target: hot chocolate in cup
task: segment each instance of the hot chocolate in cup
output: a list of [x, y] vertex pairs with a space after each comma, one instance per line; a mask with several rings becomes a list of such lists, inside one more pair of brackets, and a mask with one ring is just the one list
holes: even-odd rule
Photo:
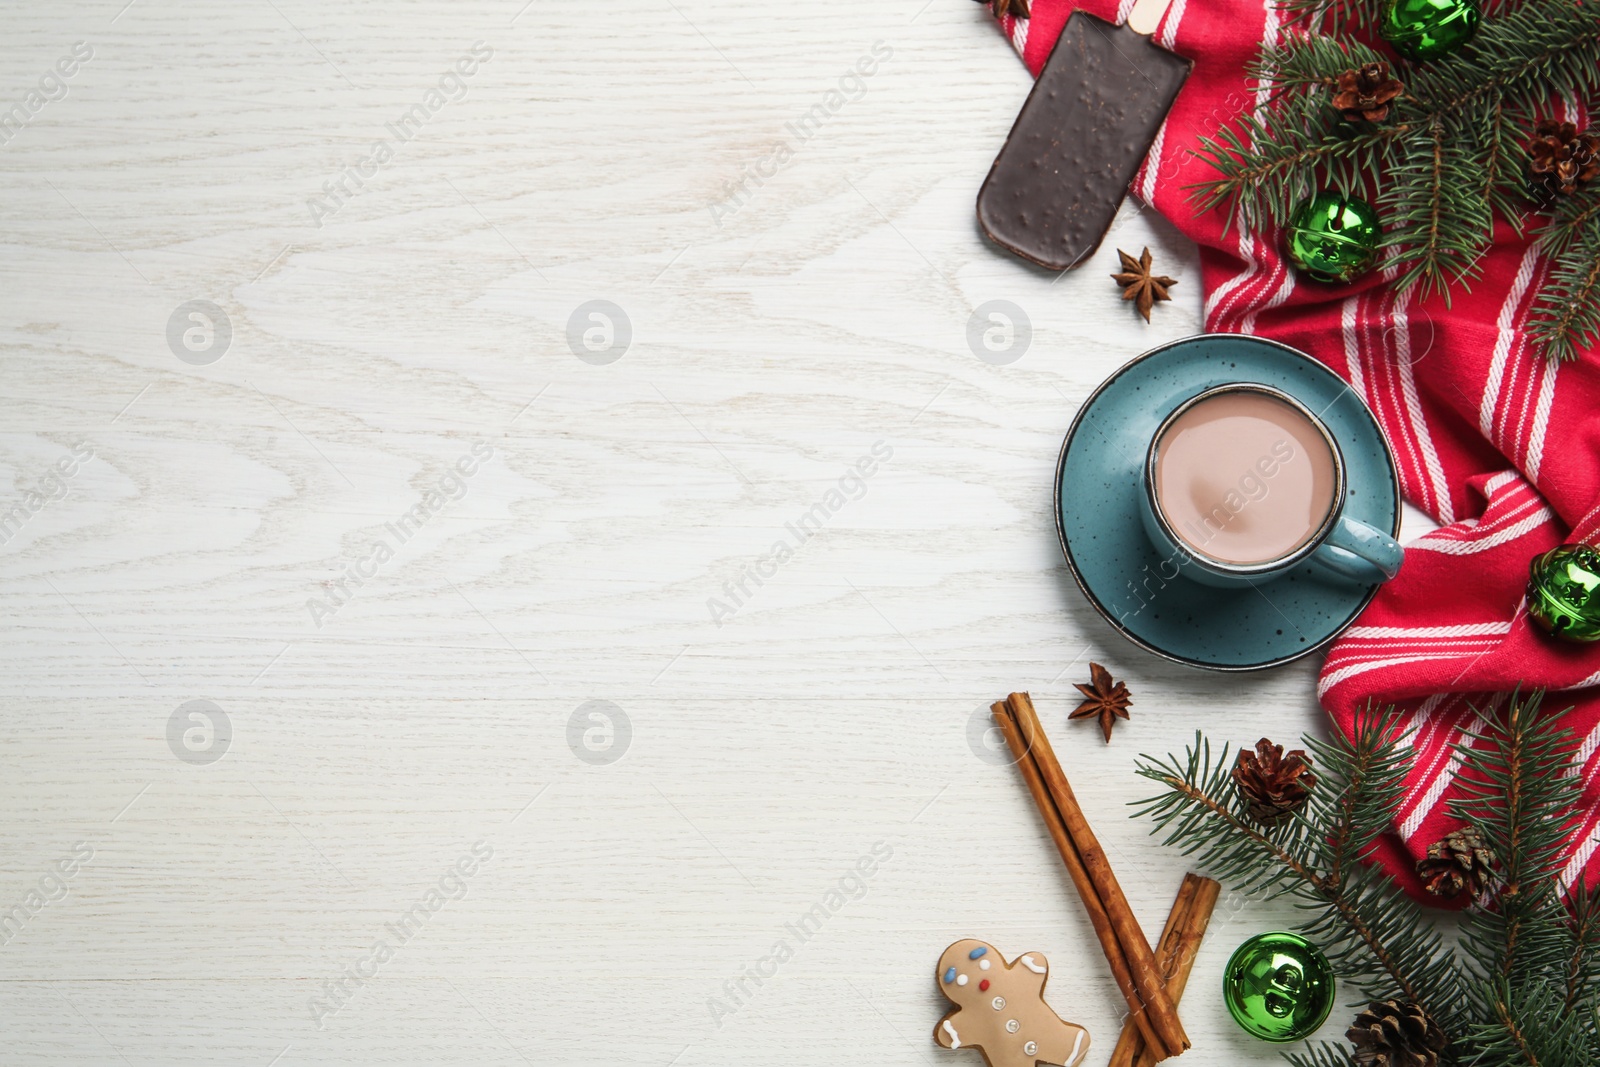
[[1151, 540], [1192, 580], [1219, 586], [1255, 584], [1281, 577], [1308, 560], [1336, 577], [1372, 585], [1395, 575], [1404, 554], [1392, 536], [1341, 514], [1345, 490], [1344, 463], [1337, 442], [1321, 419], [1288, 393], [1259, 383], [1237, 382], [1214, 386], [1177, 404], [1164, 418], [1148, 446], [1141, 513]]

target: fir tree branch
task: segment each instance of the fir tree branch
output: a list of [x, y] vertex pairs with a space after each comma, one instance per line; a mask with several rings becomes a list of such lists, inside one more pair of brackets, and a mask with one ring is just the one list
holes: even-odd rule
[[[1560, 726], [1560, 716], [1541, 712], [1542, 690], [1526, 695], [1512, 692], [1503, 711], [1480, 711], [1481, 730], [1467, 733], [1457, 783], [1461, 796], [1451, 804], [1451, 813], [1473, 825], [1498, 860], [1492, 907], [1475, 914], [1463, 935], [1468, 968], [1483, 976], [1476, 987], [1480, 1013], [1490, 1024], [1479, 1029], [1479, 1038], [1489, 1047], [1512, 1049], [1520, 1062], [1546, 1061], [1552, 1067], [1564, 1061], [1563, 1050], [1579, 1040], [1557, 1008], [1567, 997], [1565, 978], [1573, 956], [1568, 909], [1562, 904], [1558, 881], [1581, 793], [1581, 781], [1568, 775], [1573, 759], [1570, 734]], [[1512, 1023], [1534, 1012], [1555, 1016], [1551, 1025], [1534, 1030]]]
[[[1581, 800], [1584, 780], [1574, 773], [1574, 740], [1535, 692], [1526, 697], [1514, 693], [1501, 711], [1491, 704], [1460, 743], [1461, 762], [1451, 814], [1473, 825], [1499, 860], [1478, 907], [1470, 909], [1459, 949], [1446, 945], [1419, 908], [1371, 860], [1370, 849], [1398, 812], [1412, 758], [1411, 735], [1399, 733], [1393, 712], [1359, 714], [1352, 728], [1325, 741], [1306, 739], [1319, 780], [1302, 807], [1285, 824], [1263, 827], [1253, 822], [1249, 800], [1233, 784], [1227, 746], [1217, 761], [1200, 733], [1183, 757], [1141, 758], [1138, 773], [1161, 784], [1164, 792], [1135, 806], [1156, 821], [1154, 829], [1223, 879], [1293, 899], [1312, 916], [1302, 930], [1328, 954], [1341, 982], [1368, 1000], [1408, 999], [1431, 1017], [1451, 1043], [1437, 1061], [1444, 1067], [1597, 1067], [1600, 1063], [1600, 903], [1581, 887], [1564, 900], [1560, 880]], [[1330, 1042], [1318, 1042], [1286, 1055], [1293, 1067], [1350, 1067], [1350, 1052]], [[1394, 1047], [1380, 1063], [1430, 1063], [1415, 1050]]]
[[1352, 853], [1352, 837], [1356, 826], [1354, 818], [1355, 791], [1360, 785], [1352, 782], [1352, 788], [1341, 791], [1337, 804], [1339, 814], [1329, 838], [1328, 852], [1331, 860], [1327, 879], [1333, 884], [1340, 884], [1345, 880], [1347, 859]]
[[1587, 187], [1558, 205], [1549, 223], [1539, 235], [1539, 248], [1548, 255], [1557, 256], [1567, 250], [1574, 242], [1595, 231], [1596, 223], [1600, 221], [1600, 183]]
[[[1304, 738], [1324, 768], [1308, 815], [1295, 817], [1287, 827], [1265, 831], [1250, 822], [1230, 781], [1226, 747], [1219, 764], [1211, 764], [1209, 744], [1198, 737], [1185, 762], [1142, 759], [1137, 772], [1163, 785], [1169, 793], [1139, 803], [1140, 813], [1152, 815], [1170, 843], [1181, 843], [1221, 877], [1239, 877], [1247, 887], [1297, 895], [1324, 918], [1312, 920], [1308, 929], [1364, 993], [1375, 1000], [1397, 995], [1420, 1005], [1448, 1032], [1460, 1028], [1457, 985], [1437, 933], [1424, 928], [1409, 901], [1385, 879], [1362, 867], [1332, 870], [1354, 860], [1389, 823], [1400, 800], [1409, 754], [1393, 737], [1393, 709], [1361, 719], [1355, 740], [1323, 744]], [[1330, 862], [1319, 871], [1318, 857]]]
[[[1201, 137], [1193, 154], [1209, 163], [1224, 176], [1216, 181], [1197, 183], [1188, 187], [1196, 191], [1198, 208], [1203, 211], [1223, 205], [1241, 209], [1247, 225], [1256, 228], [1285, 221], [1288, 205], [1318, 184], [1317, 175], [1342, 159], [1356, 159], [1385, 150], [1416, 128], [1412, 123], [1383, 127], [1346, 138], [1326, 131], [1327, 121], [1279, 130], [1279, 139], [1274, 141], [1265, 124], [1257, 117], [1242, 119], [1243, 132], [1223, 128], [1216, 138]], [[1249, 142], [1261, 146], [1245, 160]]]
[[1293, 1051], [1285, 1050], [1284, 1057], [1293, 1067], [1351, 1067], [1351, 1058], [1349, 1052], [1343, 1047], [1328, 1041], [1323, 1040], [1307, 1046], [1304, 1051]]
[[1487, 138], [1488, 156], [1485, 162], [1485, 180], [1482, 190], [1482, 195], [1485, 200], [1492, 200], [1497, 185], [1501, 182], [1499, 163], [1502, 157], [1502, 139], [1504, 127], [1504, 102], [1497, 99], [1491, 105], [1489, 125], [1489, 133]]
[[1319, 29], [1335, 34], [1346, 32], [1375, 33], [1379, 18], [1379, 5], [1361, 0], [1282, 0], [1278, 5], [1290, 25], [1297, 24], [1309, 29]]
[[1470, 1031], [1466, 1044], [1470, 1056], [1463, 1056], [1461, 1062], [1506, 1067], [1594, 1067], [1595, 1039], [1581, 1012], [1564, 1011], [1560, 990], [1548, 981], [1535, 979], [1514, 986], [1504, 983], [1494, 986], [1488, 998], [1485, 1020]]
[[1370, 700], [1358, 714], [1352, 736], [1327, 743], [1310, 737], [1302, 739], [1317, 766], [1328, 768], [1343, 788], [1326, 787], [1315, 792], [1308, 805], [1307, 821], [1320, 826], [1331, 823], [1332, 829], [1324, 835], [1323, 863], [1336, 885], [1348, 881], [1347, 872], [1360, 861], [1384, 830], [1403, 795], [1409, 758], [1400, 742], [1393, 709], [1378, 709]]
[[1336, 911], [1346, 924], [1363, 942], [1406, 998], [1423, 1005], [1428, 1000], [1423, 990], [1396, 965], [1394, 954], [1378, 935], [1373, 925], [1362, 916], [1341, 893], [1342, 882], [1335, 877], [1321, 875], [1277, 845], [1267, 836], [1237, 817], [1219, 800], [1177, 778], [1150, 775], [1156, 780], [1224, 822], [1233, 830], [1252, 840], [1275, 861], [1292, 871], [1313, 892]]
[[1531, 1067], [1541, 1067], [1540, 1061], [1530, 1046], [1528, 1041], [1517, 1021], [1512, 1015], [1504, 998], [1496, 998], [1495, 1006], [1499, 1020], [1520, 1054], [1520, 1059]]
[[[1233, 814], [1225, 803], [1182, 778], [1168, 774], [1145, 774], [1224, 822], [1231, 829], [1247, 838], [1263, 850], [1271, 859], [1287, 868], [1318, 893], [1327, 893], [1336, 887], [1336, 881], [1319, 875], [1307, 864], [1291, 854], [1258, 829]], [[1227, 753], [1225, 748], [1223, 755], [1225, 761]]]
[[1468, 88], [1443, 98], [1434, 105], [1434, 114], [1450, 113], [1491, 96], [1511, 98], [1531, 107], [1542, 106], [1552, 80], [1566, 81], [1581, 93], [1592, 92], [1598, 81], [1592, 68], [1600, 57], [1600, 41], [1596, 37], [1600, 17], [1566, 0], [1534, 4], [1499, 18], [1486, 20], [1464, 50], [1463, 73], [1481, 75], [1467, 82]]
[[1337, 34], [1330, 36], [1290, 32], [1276, 45], [1266, 46], [1246, 68], [1248, 77], [1277, 91], [1302, 90], [1330, 96], [1337, 89], [1337, 72], [1371, 63], [1387, 62], [1385, 55], [1358, 39]]
[[[1227, 147], [1257, 157], [1225, 172], [1226, 182], [1198, 183], [1204, 197], [1231, 201], [1260, 183], [1282, 177], [1289, 168], [1318, 165], [1333, 155], [1363, 154], [1420, 130], [1430, 130], [1440, 120], [1486, 100], [1548, 91], [1548, 77], [1555, 66], [1586, 90], [1600, 78], [1591, 68], [1600, 67], [1600, 15], [1560, 0], [1552, 0], [1486, 23], [1466, 49], [1475, 55], [1453, 77], [1424, 72], [1412, 73], [1413, 89], [1397, 102], [1397, 110], [1409, 113], [1409, 119], [1347, 137], [1330, 136], [1306, 143], [1295, 115], [1245, 116], [1247, 137], [1230, 146], [1211, 138], [1202, 138], [1198, 154], [1215, 162], [1215, 153]], [[1277, 46], [1266, 46], [1250, 69], [1251, 75], [1272, 85], [1322, 89], [1346, 67], [1383, 58], [1364, 43], [1350, 38], [1296, 36]]]
[[1424, 246], [1426, 253], [1425, 263], [1434, 270], [1442, 269], [1438, 263], [1440, 238], [1441, 213], [1443, 209], [1442, 192], [1444, 179], [1443, 170], [1443, 126], [1436, 119], [1430, 126], [1432, 168], [1429, 173], [1428, 226]]
[[[1517, 138], [1515, 125], [1510, 119], [1505, 101], [1498, 98], [1488, 103], [1481, 121], [1484, 129], [1482, 170], [1483, 174], [1479, 189], [1480, 199], [1491, 207], [1491, 213], [1506, 219], [1518, 236], [1523, 234], [1523, 198], [1512, 191], [1523, 184], [1528, 164], [1526, 151]], [[1492, 216], [1491, 231], [1487, 236], [1492, 240]]]
[[[1338, 76], [1349, 68], [1384, 58], [1359, 36], [1372, 37], [1383, 5], [1375, 0], [1281, 0], [1292, 30], [1277, 44], [1264, 46], [1247, 71], [1266, 90], [1265, 103], [1199, 140], [1192, 152], [1215, 169], [1217, 177], [1188, 187], [1199, 210], [1226, 209], [1225, 232], [1237, 221], [1250, 230], [1286, 225], [1295, 206], [1316, 190], [1330, 188], [1369, 199], [1378, 206], [1400, 291], [1417, 285], [1445, 296], [1477, 275], [1481, 258], [1491, 246], [1497, 215], [1521, 234], [1526, 210], [1528, 156], [1523, 140], [1554, 97], [1573, 98], [1593, 116], [1600, 116], [1600, 4], [1570, 0], [1525, 0], [1491, 4], [1473, 39], [1450, 56], [1423, 64], [1402, 64], [1398, 73], [1406, 85], [1383, 124], [1345, 122], [1331, 104]], [[1541, 235], [1541, 248], [1556, 260], [1534, 301], [1533, 336], [1551, 358], [1571, 358], [1600, 338], [1600, 180], [1562, 203]]]
[[1569, 1013], [1577, 1009], [1586, 993], [1592, 995], [1593, 985], [1600, 977], [1594, 954], [1600, 947], [1600, 909], [1596, 905], [1596, 900], [1585, 885], [1579, 884], [1569, 902], [1570, 914], [1568, 929], [1572, 943], [1566, 978], [1566, 996], [1562, 1007]]
[[[1555, 257], [1551, 272], [1530, 314], [1530, 331], [1549, 357], [1564, 361], [1577, 358], [1580, 348], [1591, 346], [1600, 338], [1600, 236], [1574, 242]], [[1589, 229], [1600, 229], [1600, 220], [1590, 219]]]
[[1458, 147], [1461, 139], [1447, 136], [1445, 119], [1434, 118], [1420, 135], [1403, 143], [1401, 160], [1389, 169], [1388, 182], [1378, 200], [1386, 221], [1383, 245], [1397, 249], [1393, 262], [1403, 269], [1396, 283], [1402, 290], [1420, 282], [1425, 291], [1441, 291], [1449, 302], [1449, 281], [1464, 282], [1476, 273], [1477, 264], [1489, 244], [1492, 222], [1489, 206], [1476, 195], [1478, 164]]

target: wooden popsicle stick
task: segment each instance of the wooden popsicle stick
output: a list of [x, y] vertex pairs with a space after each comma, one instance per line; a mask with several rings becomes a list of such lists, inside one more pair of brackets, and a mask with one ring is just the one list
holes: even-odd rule
[[1148, 36], [1154, 33], [1172, 0], [1136, 0], [1126, 21], [1126, 25], [1137, 33]]
[[1042, 729], [1028, 694], [1012, 693], [1007, 702], [1019, 726], [1026, 749], [1032, 757], [1099, 898], [1106, 911], [1125, 956], [1138, 998], [1150, 1018], [1150, 1027], [1160, 1039], [1152, 1048], [1176, 1056], [1191, 1045], [1170, 999], [1151, 950], [1103, 850], [1086, 819]]
[[1087, 872], [1028, 748], [1014, 714], [1007, 702], [995, 702], [990, 709], [1008, 746], [1072, 880], [1111, 969], [1113, 977], [1129, 1007], [1129, 1024], [1143, 1037], [1142, 1048], [1164, 1048], [1145, 1011], [1114, 928]]

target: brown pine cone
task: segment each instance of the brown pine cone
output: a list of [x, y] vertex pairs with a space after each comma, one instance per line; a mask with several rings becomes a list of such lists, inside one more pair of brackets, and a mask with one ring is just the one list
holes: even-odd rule
[[1428, 892], [1447, 899], [1453, 899], [1465, 892], [1475, 895], [1484, 889], [1497, 860], [1475, 829], [1468, 827], [1453, 832], [1428, 847], [1425, 858], [1417, 862], [1416, 870]]
[[1332, 103], [1348, 121], [1366, 120], [1379, 123], [1388, 117], [1391, 102], [1404, 91], [1404, 84], [1391, 76], [1388, 64], [1380, 61], [1347, 70], [1338, 76]]
[[1586, 131], [1580, 135], [1574, 123], [1546, 120], [1537, 125], [1535, 139], [1529, 143], [1530, 171], [1535, 191], [1548, 198], [1575, 193], [1580, 185], [1600, 176], [1600, 136]]
[[1283, 747], [1263, 738], [1257, 742], [1254, 752], [1242, 749], [1232, 773], [1236, 786], [1247, 801], [1250, 817], [1267, 826], [1284, 821], [1304, 804], [1317, 784], [1317, 777], [1312, 773], [1310, 757], [1302, 750], [1296, 749], [1285, 754]]
[[1357, 1017], [1345, 1035], [1354, 1045], [1353, 1060], [1360, 1067], [1436, 1067], [1448, 1041], [1437, 1025], [1415, 1003], [1392, 1000], [1372, 1003]]
[[986, 0], [977, 0], [977, 2], [990, 4], [993, 15], [997, 20], [1008, 14], [1018, 18], [1030, 18], [1030, 13], [1028, 0]]

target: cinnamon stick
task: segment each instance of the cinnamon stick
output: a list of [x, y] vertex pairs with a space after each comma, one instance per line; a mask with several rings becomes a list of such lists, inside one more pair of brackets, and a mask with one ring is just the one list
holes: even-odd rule
[[1070, 836], [1109, 919], [1125, 956], [1136, 992], [1158, 1041], [1149, 1043], [1161, 1060], [1191, 1047], [1144, 935], [1103, 850], [1086, 819], [1042, 729], [1030, 698], [1026, 693], [1012, 693], [1006, 702], [1017, 722], [1026, 749], [1036, 766]]
[[[1168, 994], [1176, 1005], [1181, 998], [1197, 953], [1215, 907], [1221, 888], [1219, 882], [1190, 873], [1185, 876], [1154, 953], [1165, 980]], [[1158, 1060], [1147, 1047], [1141, 1029], [1129, 1021], [1125, 1024], [1110, 1061], [1110, 1067], [1151, 1067]]]
[[1048, 830], [1061, 856], [1101, 945], [1115, 980], [1129, 1007], [1129, 1022], [1142, 1037], [1141, 1048], [1164, 1048], [1147, 1017], [1111, 921], [1098, 895], [1056, 806], [1024, 741], [1018, 724], [1006, 702], [995, 702], [991, 710]]
[[[1222, 888], [1219, 882], [1209, 879], [1201, 879], [1201, 883], [1188, 920], [1173, 947], [1176, 969], [1168, 981], [1167, 990], [1175, 1006], [1181, 999]], [[1138, 1067], [1152, 1067], [1160, 1058], [1147, 1046], [1136, 1060]]]

